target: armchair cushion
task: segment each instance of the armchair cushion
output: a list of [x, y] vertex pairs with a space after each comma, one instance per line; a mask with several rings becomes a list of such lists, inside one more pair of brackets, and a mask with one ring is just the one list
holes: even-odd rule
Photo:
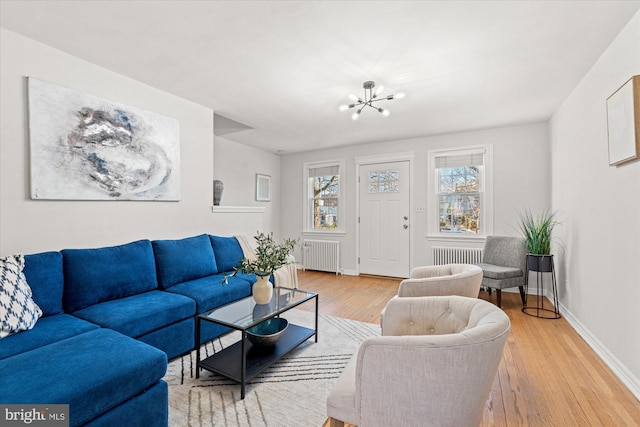
[[484, 263], [481, 263], [477, 265], [482, 269], [484, 277], [487, 278], [499, 280], [504, 279], [523, 276], [523, 272], [520, 268], [506, 267], [497, 265], [493, 265]]

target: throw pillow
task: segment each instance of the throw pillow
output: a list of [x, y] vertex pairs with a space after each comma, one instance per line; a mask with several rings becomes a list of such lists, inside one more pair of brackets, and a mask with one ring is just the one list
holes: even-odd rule
[[41, 310], [32, 298], [32, 292], [22, 271], [24, 267], [24, 257], [21, 255], [14, 255], [0, 259], [0, 339], [22, 330], [28, 330], [34, 327], [38, 319], [42, 314]]

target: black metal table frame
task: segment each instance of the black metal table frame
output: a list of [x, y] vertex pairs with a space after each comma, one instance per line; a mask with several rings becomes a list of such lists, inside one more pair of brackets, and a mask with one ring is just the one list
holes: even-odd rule
[[[241, 400], [245, 397], [246, 382], [280, 359], [285, 355], [313, 336], [315, 336], [315, 342], [318, 342], [318, 294], [314, 293], [307, 298], [284, 308], [275, 311], [259, 321], [242, 327], [234, 324], [206, 317], [212, 310], [197, 316], [195, 328], [196, 356], [196, 379], [199, 378], [200, 369], [205, 369], [219, 374], [240, 383], [241, 389]], [[287, 334], [286, 330], [276, 345], [283, 341], [288, 341], [281, 350], [274, 353], [261, 354], [258, 361], [260, 365], [247, 374], [247, 357], [252, 346], [247, 339], [247, 329], [272, 318], [279, 317], [281, 314], [315, 298], [315, 329], [310, 329], [289, 323], [287, 330], [295, 332], [289, 332], [289, 338], [283, 340]], [[202, 320], [208, 321], [241, 331], [241, 340], [202, 361], [200, 361], [200, 332]], [[239, 378], [225, 369], [214, 366], [215, 360], [225, 358], [225, 353], [234, 356], [240, 355], [240, 373]], [[226, 305], [238, 303], [236, 301]]]
[[[549, 259], [550, 267], [549, 271], [534, 270], [530, 270], [528, 261], [525, 276], [525, 300], [523, 304], [522, 312], [528, 315], [544, 319], [559, 319], [561, 316], [559, 310], [558, 296], [556, 279], [553, 255], [544, 255]], [[543, 274], [551, 274], [551, 281], [553, 304], [553, 309], [546, 308], [544, 304], [545, 293], [544, 292], [544, 279]], [[529, 273], [533, 271], [536, 273], [536, 283], [535, 306], [528, 305], [528, 301]]]

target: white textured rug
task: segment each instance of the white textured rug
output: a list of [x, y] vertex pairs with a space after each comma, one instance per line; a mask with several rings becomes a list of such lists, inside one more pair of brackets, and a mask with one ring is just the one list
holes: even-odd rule
[[[216, 374], [202, 370], [199, 379], [195, 379], [195, 352], [170, 362], [164, 379], [169, 385], [169, 427], [232, 426], [321, 427], [326, 419], [326, 399], [331, 388], [345, 366], [365, 338], [381, 334], [379, 326], [326, 315], [319, 315], [318, 342], [311, 338], [250, 381], [246, 387], [244, 400], [240, 400], [240, 385]], [[239, 340], [239, 332], [234, 332], [201, 347], [201, 357], [204, 358]], [[294, 309], [282, 315], [291, 322], [310, 328], [314, 328], [314, 313]]]

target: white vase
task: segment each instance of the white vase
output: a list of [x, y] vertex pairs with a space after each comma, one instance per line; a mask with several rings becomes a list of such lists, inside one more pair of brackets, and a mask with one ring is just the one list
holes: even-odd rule
[[253, 297], [257, 304], [265, 304], [269, 303], [272, 297], [273, 293], [273, 285], [269, 280], [269, 276], [256, 276], [257, 280], [252, 289]]

